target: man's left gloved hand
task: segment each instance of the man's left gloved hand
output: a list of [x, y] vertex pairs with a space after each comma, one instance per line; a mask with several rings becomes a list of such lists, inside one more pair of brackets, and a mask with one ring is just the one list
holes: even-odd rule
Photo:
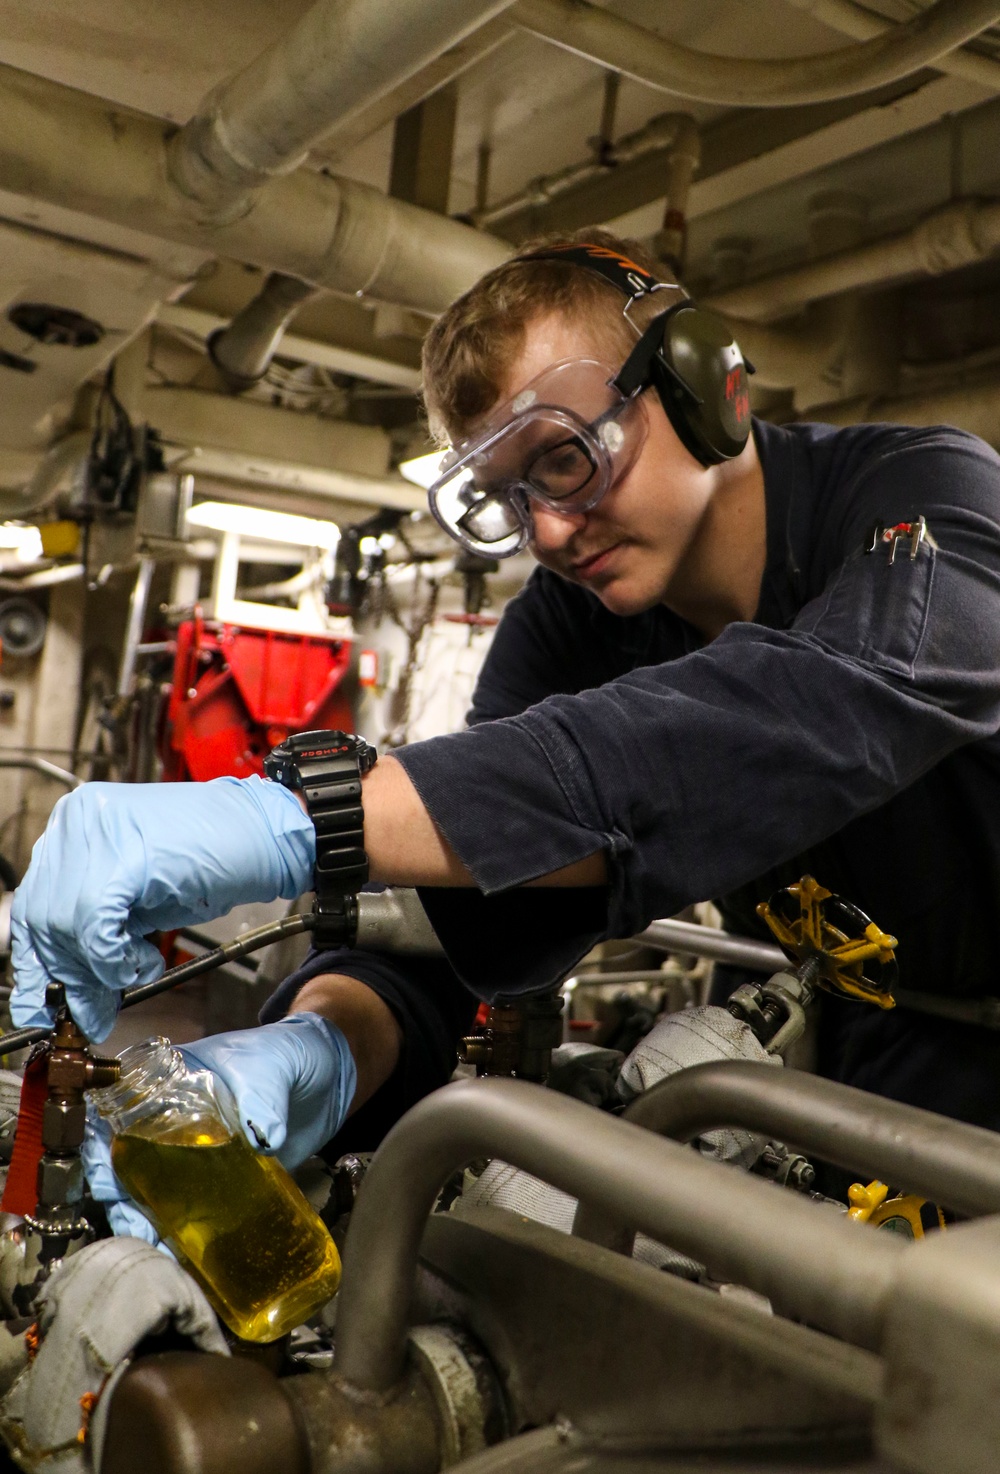
[[[234, 1097], [242, 1126], [251, 1144], [293, 1170], [334, 1136], [346, 1118], [356, 1087], [356, 1066], [344, 1033], [321, 1014], [302, 1012], [265, 1026], [207, 1037], [182, 1047], [182, 1052], [190, 1066], [207, 1069], [223, 1081]], [[83, 1156], [86, 1174], [93, 1196], [105, 1204], [113, 1232], [157, 1241], [154, 1229], [126, 1195], [111, 1166], [109, 1133], [98, 1123], [89, 1122]]]

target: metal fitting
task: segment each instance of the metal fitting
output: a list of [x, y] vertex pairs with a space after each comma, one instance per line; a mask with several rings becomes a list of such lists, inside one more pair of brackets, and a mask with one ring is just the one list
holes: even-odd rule
[[77, 1155], [58, 1158], [46, 1152], [40, 1160], [37, 1177], [38, 1206], [53, 1206], [76, 1203], [82, 1198], [84, 1178], [82, 1159]]
[[86, 1107], [82, 1095], [77, 1101], [50, 1097], [44, 1102], [42, 1120], [43, 1141], [46, 1147], [61, 1151], [78, 1148], [82, 1145], [85, 1133]]

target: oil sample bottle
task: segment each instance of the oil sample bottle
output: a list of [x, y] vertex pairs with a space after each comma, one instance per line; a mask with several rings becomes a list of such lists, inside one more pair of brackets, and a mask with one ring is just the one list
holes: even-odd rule
[[340, 1256], [327, 1230], [283, 1167], [276, 1160], [255, 1153], [241, 1130], [233, 1098], [223, 1083], [209, 1072], [191, 1068], [166, 1038], [154, 1038], [126, 1048], [121, 1054], [121, 1078], [115, 1085], [90, 1092], [91, 1103], [112, 1128], [111, 1160], [118, 1178], [160, 1235], [199, 1284], [223, 1321], [240, 1338], [256, 1342], [272, 1342], [299, 1324], [336, 1293], [340, 1278]]

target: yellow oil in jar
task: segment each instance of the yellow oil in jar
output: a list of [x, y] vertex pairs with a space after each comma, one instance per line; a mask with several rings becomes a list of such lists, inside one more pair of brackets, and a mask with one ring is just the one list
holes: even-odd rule
[[224, 1322], [243, 1340], [271, 1342], [301, 1323], [337, 1291], [341, 1271], [339, 1255], [329, 1233], [283, 1168], [272, 1158], [259, 1156], [241, 1134], [226, 1134], [226, 1127], [203, 1121], [194, 1126], [181, 1123], [167, 1127], [155, 1118], [138, 1122], [112, 1140], [112, 1162], [119, 1179], [193, 1275]]

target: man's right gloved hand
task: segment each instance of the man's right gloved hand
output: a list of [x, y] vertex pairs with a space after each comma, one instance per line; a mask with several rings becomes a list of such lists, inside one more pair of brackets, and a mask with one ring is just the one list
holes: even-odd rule
[[[276, 1156], [287, 1169], [294, 1169], [332, 1138], [346, 1119], [357, 1085], [356, 1065], [344, 1033], [329, 1018], [303, 1011], [269, 1025], [211, 1036], [183, 1046], [182, 1053], [190, 1066], [207, 1069], [223, 1081], [235, 1100], [241, 1126], [254, 1148]], [[110, 1150], [111, 1133], [104, 1122], [90, 1117], [83, 1152], [85, 1171], [93, 1198], [105, 1204], [112, 1232], [157, 1242], [156, 1232], [128, 1197], [112, 1169]]]
[[204, 783], [86, 784], [58, 801], [12, 904], [12, 956], [15, 984], [10, 1006], [16, 1026], [52, 1024], [43, 1000], [48, 982], [63, 982], [72, 1016], [89, 1038], [101, 1042], [112, 1029], [122, 989], [155, 979], [163, 970], [162, 956], [144, 937], [152, 932], [203, 923], [244, 902], [293, 899], [311, 887], [315, 853], [315, 829], [293, 793], [279, 785], [256, 778], [242, 780], [226, 777]]

